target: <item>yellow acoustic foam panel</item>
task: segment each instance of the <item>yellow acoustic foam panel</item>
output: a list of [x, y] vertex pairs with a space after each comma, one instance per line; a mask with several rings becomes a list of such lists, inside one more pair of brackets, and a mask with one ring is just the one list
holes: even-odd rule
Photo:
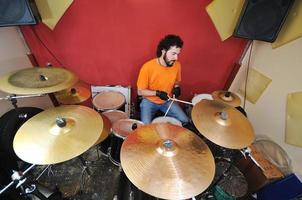
[[302, 147], [302, 136], [301, 132], [302, 128], [302, 122], [301, 124], [302, 118], [302, 92], [294, 92], [296, 93], [292, 93], [288, 94], [287, 98], [286, 113], [286, 119], [285, 142], [296, 146]]
[[72, 0], [35, 0], [36, 4], [42, 19], [42, 22], [46, 25], [51, 29], [53, 30], [60, 19], [71, 4], [74, 1]]
[[279, 34], [275, 42], [273, 44], [272, 42], [272, 47], [275, 48], [279, 47], [296, 39], [302, 36], [302, 0], [296, 0], [293, 5]]
[[[258, 99], [259, 99], [272, 80], [266, 76], [256, 70], [252, 68], [249, 72], [247, 81], [246, 92], [247, 100], [254, 104], [256, 103]], [[245, 89], [245, 81], [244, 81], [241, 86], [239, 90], [239, 91], [244, 97]]]
[[244, 4], [244, 0], [213, 0], [206, 8], [206, 10], [212, 21], [222, 41], [225, 40], [231, 36], [232, 36], [238, 20], [243, 6]]

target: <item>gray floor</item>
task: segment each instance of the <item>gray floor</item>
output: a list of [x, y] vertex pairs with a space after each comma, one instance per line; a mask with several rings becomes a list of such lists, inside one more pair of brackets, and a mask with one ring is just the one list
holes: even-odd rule
[[[114, 199], [117, 194], [120, 177], [120, 171], [119, 167], [115, 166], [108, 158], [101, 154], [99, 150], [95, 146], [82, 155], [83, 158], [86, 162], [87, 170], [85, 170], [81, 161], [78, 157], [71, 160], [56, 165], [52, 165], [42, 174], [38, 180], [39, 183], [49, 188], [58, 187], [63, 194], [65, 198], [76, 200], [109, 200]], [[38, 177], [46, 166], [37, 166], [33, 171], [33, 176]]]

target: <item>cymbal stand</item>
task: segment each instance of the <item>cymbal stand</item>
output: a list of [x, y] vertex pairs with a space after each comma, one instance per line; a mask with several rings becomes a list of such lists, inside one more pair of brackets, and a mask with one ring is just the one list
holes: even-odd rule
[[[82, 155], [81, 155], [78, 157], [81, 162], [82, 166], [82, 172], [80, 178], [81, 176], [80, 183], [80, 192], [81, 194], [84, 189], [86, 183], [89, 179], [91, 175], [92, 174], [87, 165], [87, 163], [84, 159]], [[87, 178], [89, 178], [85, 180], [84, 173], [85, 171], [87, 174]]]
[[9, 184], [0, 191], [0, 195], [14, 184], [16, 184], [16, 188], [17, 188], [23, 184], [26, 180], [26, 178], [24, 178], [24, 175], [30, 171], [35, 165], [34, 163], [33, 165], [32, 165], [23, 172], [15, 171], [13, 171], [13, 175], [11, 176], [12, 180]]
[[13, 95], [9, 95], [5, 97], [0, 97], [0, 100], [7, 100], [11, 101], [11, 102], [14, 107], [14, 108], [18, 108], [17, 103], [17, 99], [24, 98], [39, 97], [45, 96], [45, 94], [29, 95], [16, 96], [15, 94], [11, 94]]

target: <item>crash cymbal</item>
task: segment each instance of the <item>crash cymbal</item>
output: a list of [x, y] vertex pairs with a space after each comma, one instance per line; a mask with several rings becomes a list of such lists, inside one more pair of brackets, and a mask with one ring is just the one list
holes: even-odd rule
[[83, 102], [90, 98], [91, 97], [91, 93], [89, 89], [83, 84], [81, 83], [77, 83], [77, 84], [68, 89], [60, 91], [55, 93], [55, 96], [59, 103], [66, 105], [74, 104], [78, 104]]
[[219, 91], [214, 91], [212, 94], [213, 99], [225, 103], [234, 107], [240, 106], [241, 104], [241, 99], [234, 93], [228, 91], [218, 90]]
[[104, 140], [109, 136], [112, 125], [109, 119], [109, 118], [102, 114], [100, 114], [102, 118], [103, 122], [103, 128], [102, 133], [101, 133], [99, 138], [95, 144], [98, 144]]
[[242, 113], [238, 111], [233, 107], [215, 100], [204, 100], [199, 102], [193, 107], [192, 112], [192, 119], [194, 124], [201, 134], [214, 143], [223, 147], [234, 149], [241, 149], [246, 147], [250, 145], [253, 141], [255, 137], [254, 132], [252, 126], [246, 117]]
[[5, 75], [0, 77], [0, 90], [8, 93], [15, 94], [43, 94], [55, 92], [60, 91], [73, 86], [78, 80], [75, 74], [62, 68], [53, 68], [55, 67], [48, 68], [34, 67], [32, 68], [28, 68], [15, 71], [9, 73]]
[[131, 182], [139, 189], [155, 197], [166, 199], [186, 199], [197, 195], [204, 191], [210, 184], [214, 178], [215, 166], [213, 155], [207, 145], [196, 135], [187, 129], [174, 125], [166, 123], [158, 123], [141, 126], [128, 135], [122, 145], [121, 152], [121, 164], [124, 172]]
[[62, 106], [49, 109], [42, 112], [34, 116], [24, 123], [16, 133], [13, 143], [13, 147], [18, 157], [29, 163], [42, 165], [59, 163], [73, 158], [81, 154], [93, 146], [100, 137], [103, 127], [103, 121], [100, 115], [92, 109], [84, 106], [74, 105], [69, 105], [67, 106]]

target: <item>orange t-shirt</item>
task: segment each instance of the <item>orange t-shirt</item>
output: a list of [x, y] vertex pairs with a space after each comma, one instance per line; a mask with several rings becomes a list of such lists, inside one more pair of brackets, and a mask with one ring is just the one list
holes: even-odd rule
[[[181, 67], [180, 62], [176, 61], [173, 66], [169, 67], [162, 66], [157, 62], [157, 58], [155, 58], [145, 63], [140, 70], [140, 71], [137, 82], [137, 88], [142, 90], [145, 89], [152, 90], [154, 91], [159, 90], [167, 92], [170, 97], [173, 88], [176, 81], [180, 81], [181, 79]], [[158, 97], [156, 96], [148, 96], [144, 98], [146, 98], [155, 103], [161, 104], [165, 102]]]

